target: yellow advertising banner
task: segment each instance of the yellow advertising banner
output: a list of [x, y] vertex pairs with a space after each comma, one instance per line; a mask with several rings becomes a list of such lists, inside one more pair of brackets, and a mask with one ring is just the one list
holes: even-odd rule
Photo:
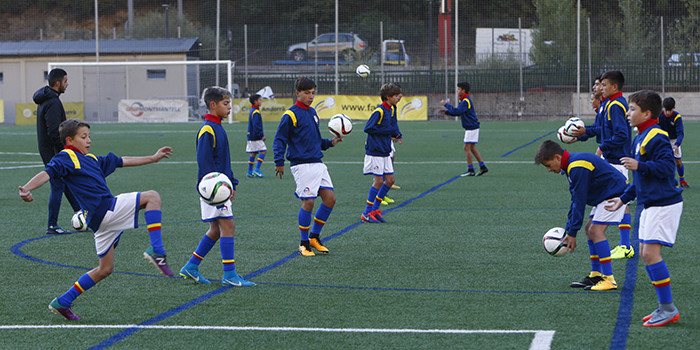
[[[375, 109], [381, 104], [381, 98], [377, 96], [336, 95], [334, 95], [316, 95], [312, 105], [317, 112], [320, 119], [329, 119], [334, 115], [342, 113], [354, 120], [367, 120]], [[398, 120], [427, 120], [427, 96], [404, 96], [399, 102], [397, 106], [397, 116]]]
[[[15, 125], [35, 125], [37, 116], [37, 105], [34, 103], [17, 103], [15, 106]], [[62, 102], [66, 115], [66, 119], [75, 119], [84, 120], [84, 102]]]
[[0, 123], [4, 123], [4, 102], [1, 98], [0, 101]]
[[[274, 121], [279, 122], [284, 112], [294, 104], [294, 100], [290, 98], [279, 98], [277, 99], [262, 99], [262, 104], [260, 109], [263, 121]], [[247, 98], [245, 99], [233, 99], [232, 111], [231, 112], [235, 121], [247, 122], [248, 120], [251, 104]]]
[[[335, 95], [317, 95], [314, 99], [312, 106], [317, 112], [320, 119], [329, 119], [334, 115], [342, 113], [355, 120], [367, 120], [381, 102], [381, 98], [377, 96]], [[427, 120], [427, 96], [404, 96], [397, 106], [397, 116], [399, 120]], [[290, 97], [280, 99], [264, 99], [260, 110], [264, 121], [279, 121], [282, 114], [295, 102]], [[234, 99], [232, 111], [234, 120], [247, 122], [251, 104], [248, 99]]]

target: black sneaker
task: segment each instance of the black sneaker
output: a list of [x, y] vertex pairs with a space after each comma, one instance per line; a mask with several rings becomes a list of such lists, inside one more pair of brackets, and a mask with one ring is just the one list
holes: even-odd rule
[[487, 167], [485, 166], [480, 168], [480, 172], [476, 175], [479, 176], [480, 176], [487, 173], [488, 171]]
[[59, 234], [65, 234], [70, 233], [59, 226], [57, 225], [55, 226], [49, 226], [46, 231], [47, 236], [48, 235]]
[[475, 170], [471, 169], [466, 172], [465, 172], [460, 175], [461, 177], [470, 176], [476, 176]]
[[597, 284], [598, 282], [602, 280], [602, 276], [589, 277], [591, 276], [585, 276], [581, 281], [577, 282], [572, 282], [569, 287], [576, 288], [584, 288], [588, 286], [592, 286]]

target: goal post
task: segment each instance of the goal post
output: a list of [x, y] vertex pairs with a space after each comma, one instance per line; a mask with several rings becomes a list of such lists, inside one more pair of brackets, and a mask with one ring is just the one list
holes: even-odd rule
[[[219, 67], [223, 66], [226, 76], [226, 88], [236, 97], [237, 90], [232, 79], [235, 63], [230, 60], [154, 61], [122, 61], [88, 62], [73, 61], [59, 62], [48, 62], [47, 72], [54, 68], [64, 68], [68, 73], [71, 85], [66, 94], [66, 99], [73, 99], [84, 103], [85, 119], [89, 121], [108, 122], [118, 122], [123, 111], [118, 104], [128, 101], [148, 111], [165, 111], [176, 110], [186, 114], [187, 118], [200, 115], [200, 99], [203, 88], [217, 84], [219, 79]], [[160, 107], [144, 108], [141, 100], [159, 104]], [[187, 111], [180, 111], [179, 107], [174, 107], [173, 103], [181, 106], [183, 102], [187, 103]], [[230, 113], [228, 118], [229, 124], [234, 122]]]

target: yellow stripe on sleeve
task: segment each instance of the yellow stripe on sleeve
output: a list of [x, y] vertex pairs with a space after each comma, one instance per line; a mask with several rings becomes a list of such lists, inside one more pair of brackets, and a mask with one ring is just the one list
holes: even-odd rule
[[656, 135], [660, 134], [668, 136], [668, 133], [659, 128], [655, 128], [651, 130], [650, 130], [648, 134], [645, 137], [641, 144], [640, 149], [640, 154], [642, 155], [646, 153], [645, 147]]
[[212, 127], [209, 125], [204, 125], [200, 130], [197, 137], [198, 141], [202, 135], [206, 133], [210, 133], [212, 135], [213, 139], [213, 147], [216, 147], [216, 137]]
[[583, 160], [578, 160], [580, 161], [575, 161], [569, 164], [567, 171], [570, 173], [571, 169], [577, 167], [582, 167], [592, 171], [596, 168], [595, 167], [591, 162]]
[[74, 165], [75, 169], [81, 169], [81, 166], [77, 156], [73, 150], [65, 149], [60, 152], [64, 152], [68, 154]]

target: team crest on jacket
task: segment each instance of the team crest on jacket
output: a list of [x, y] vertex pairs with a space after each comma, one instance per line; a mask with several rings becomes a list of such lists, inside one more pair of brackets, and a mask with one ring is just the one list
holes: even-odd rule
[[319, 119], [316, 113], [314, 116], [315, 123], [318, 125], [319, 125]]
[[637, 144], [635, 150], [635, 154], [638, 155], [640, 151], [641, 145], [642, 144]]

